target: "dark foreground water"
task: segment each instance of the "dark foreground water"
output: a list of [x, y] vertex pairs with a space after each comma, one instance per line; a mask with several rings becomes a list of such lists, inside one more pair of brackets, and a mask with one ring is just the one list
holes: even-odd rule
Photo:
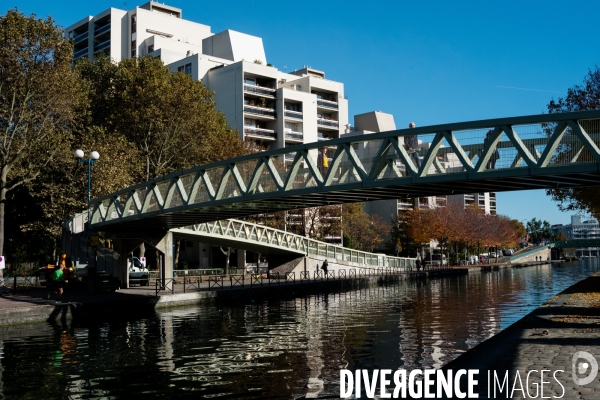
[[589, 259], [574, 265], [529, 267], [430, 280], [412, 280], [394, 285], [239, 306], [209, 306], [182, 308], [128, 320], [71, 322], [64, 326], [30, 325], [0, 331], [0, 398], [17, 399], [119, 399], [152, 398], [289, 399], [316, 396], [339, 395], [339, 370], [343, 368], [356, 369], [438, 367], [506, 327], [567, 287], [598, 270], [598, 259]]

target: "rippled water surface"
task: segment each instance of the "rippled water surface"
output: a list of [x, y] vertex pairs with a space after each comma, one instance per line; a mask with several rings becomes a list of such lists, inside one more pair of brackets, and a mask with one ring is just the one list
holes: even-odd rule
[[288, 399], [314, 395], [338, 395], [339, 369], [438, 367], [511, 324], [565, 288], [595, 272], [599, 267], [595, 258], [574, 265], [530, 267], [427, 280], [410, 280], [393, 285], [234, 306], [225, 305], [191, 307], [158, 312], [150, 316], [112, 321], [76, 322], [65, 325], [27, 325], [0, 331], [0, 392], [7, 398], [36, 399], [66, 398], [77, 399], [180, 398]]

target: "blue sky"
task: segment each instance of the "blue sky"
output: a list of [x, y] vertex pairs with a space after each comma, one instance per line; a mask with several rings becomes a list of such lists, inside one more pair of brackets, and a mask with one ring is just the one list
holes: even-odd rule
[[[211, 26], [213, 32], [231, 29], [262, 37], [268, 61], [281, 70], [291, 71], [307, 65], [325, 72], [328, 79], [344, 82], [351, 121], [353, 115], [375, 110], [392, 113], [399, 128], [414, 120], [418, 126], [543, 113], [550, 99], [564, 96], [568, 87], [581, 83], [586, 73], [598, 63], [600, 42], [595, 24], [588, 16], [598, 15], [600, 2], [524, 1], [485, 2], [479, 1], [433, 1], [423, 2], [389, 1], [353, 2], [335, 0], [313, 3], [286, 2], [266, 0], [239, 0], [202, 1], [168, 0], [166, 4], [182, 8], [184, 18]], [[13, 2], [4, 6], [40, 16], [52, 16], [59, 25], [67, 26], [88, 15], [94, 15], [110, 7], [130, 9], [143, 3], [100, 0], [94, 2], [21, 0]], [[555, 223], [570, 223], [570, 214], [562, 213], [543, 191], [498, 193], [498, 212], [520, 220], [536, 218]]]

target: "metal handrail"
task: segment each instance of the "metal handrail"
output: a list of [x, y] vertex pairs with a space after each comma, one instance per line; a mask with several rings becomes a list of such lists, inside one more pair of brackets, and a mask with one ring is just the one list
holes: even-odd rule
[[245, 105], [244, 108], [244, 112], [246, 112], [260, 115], [264, 115], [268, 116], [275, 117], [275, 109], [271, 108], [266, 108], [254, 106]]
[[276, 97], [276, 89], [271, 89], [273, 88], [255, 86], [255, 85], [244, 84], [244, 91], [246, 92]]
[[337, 109], [339, 108], [338, 103], [326, 100], [321, 99], [317, 99], [317, 106], [326, 107], [330, 108]]
[[76, 44], [89, 37], [89, 32], [87, 31], [78, 35], [74, 38], [73, 39], [73, 43]]
[[249, 127], [245, 127], [244, 130], [245, 133], [248, 134], [259, 136], [275, 138], [277, 137], [277, 134], [275, 130], [266, 129], [262, 128]]
[[301, 119], [303, 119], [303, 113], [301, 112], [289, 110], [285, 110], [284, 112], [284, 116], [292, 118]]
[[98, 52], [110, 46], [111, 42], [110, 38], [109, 40], [106, 41], [94, 46], [94, 53]]
[[158, 296], [159, 291], [164, 290], [168, 290], [169, 283], [171, 286], [171, 293], [174, 294], [174, 288], [175, 280], [172, 278], [167, 278], [165, 279], [164, 280], [164, 285], [163, 283], [163, 279], [156, 279], [155, 284], [155, 296]]
[[320, 125], [335, 127], [339, 127], [339, 122], [334, 120], [318, 119], [317, 120], [317, 124]]
[[94, 36], [97, 36], [110, 30], [111, 29], [111, 25], [110, 23], [106, 25], [99, 28], [96, 28], [94, 31]]

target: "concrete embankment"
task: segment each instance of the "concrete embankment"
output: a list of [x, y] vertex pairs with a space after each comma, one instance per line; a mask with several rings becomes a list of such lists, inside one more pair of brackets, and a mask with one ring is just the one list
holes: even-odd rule
[[[477, 392], [480, 398], [533, 398], [598, 399], [600, 395], [600, 380], [596, 378], [586, 384], [581, 385], [576, 383], [574, 378], [581, 379], [598, 372], [596, 361], [600, 356], [600, 273], [597, 273], [565, 290], [514, 324], [444, 366], [444, 370], [479, 369]], [[588, 352], [594, 360], [578, 358], [573, 359], [575, 352]], [[503, 391], [499, 389], [506, 375], [508, 384]], [[461, 382], [465, 390], [467, 383]], [[573, 363], [579, 370], [574, 370]]]
[[393, 274], [389, 271], [379, 274], [354, 276], [350, 278], [325, 278], [306, 280], [291, 280], [265, 279], [237, 281], [236, 280], [204, 282], [198, 286], [187, 284], [185, 293], [182, 285], [175, 285], [175, 291], [161, 291], [157, 294], [154, 287], [138, 287], [120, 290], [113, 293], [86, 294], [82, 293], [66, 293], [63, 299], [64, 303], [58, 304], [46, 298], [47, 291], [42, 289], [34, 289], [13, 295], [0, 297], [0, 325], [8, 325], [78, 317], [112, 316], [117, 317], [138, 316], [153, 312], [157, 308], [191, 305], [221, 301], [233, 303], [257, 299], [280, 299], [327, 291], [345, 290], [376, 285], [392, 283], [406, 279], [422, 279], [450, 275], [467, 274], [467, 269], [446, 269], [433, 271]]
[[154, 308], [172, 307], [199, 304], [218, 301], [231, 302], [244, 302], [255, 299], [287, 298], [326, 291], [344, 290], [395, 282], [405, 279], [420, 279], [448, 275], [466, 274], [470, 270], [492, 271], [503, 268], [517, 268], [543, 264], [543, 262], [527, 262], [529, 263], [495, 265], [486, 264], [443, 270], [413, 272], [397, 274], [386, 273], [369, 275], [362, 275], [358, 271], [355, 276], [340, 278], [339, 274], [334, 278], [314, 280], [314, 270], [309, 281], [299, 279], [299, 274], [295, 275], [296, 279], [292, 281], [261, 279], [251, 283], [248, 276], [244, 282], [235, 281], [203, 283], [198, 286], [188, 285], [184, 293], [183, 284], [176, 285], [174, 291], [164, 290], [156, 292], [154, 287], [136, 287], [111, 293], [88, 294], [67, 292], [64, 299], [68, 304], [55, 305], [53, 300], [46, 299], [47, 292], [42, 289], [24, 291], [11, 296], [0, 296], [0, 325], [6, 325], [45, 321], [51, 319], [71, 318], [75, 316], [88, 317], [98, 315], [123, 316], [140, 315], [146, 312], [153, 312]]

